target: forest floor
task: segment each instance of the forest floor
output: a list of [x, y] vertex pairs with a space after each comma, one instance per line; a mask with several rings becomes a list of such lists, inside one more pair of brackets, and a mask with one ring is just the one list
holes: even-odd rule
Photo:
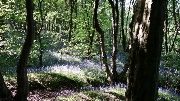
[[[66, 54], [62, 55], [60, 53], [54, 52], [46, 52], [48, 53], [44, 55], [44, 66], [40, 68], [29, 67], [28, 69], [29, 87], [29, 92], [28, 101], [94, 101], [94, 100], [98, 101], [105, 100], [103, 101], [109, 100], [124, 101], [125, 99], [125, 91], [126, 85], [122, 84], [117, 84], [114, 86], [109, 86], [105, 78], [105, 74], [102, 67], [101, 62], [100, 64], [97, 56], [97, 58], [93, 60], [89, 60], [85, 58], [69, 55]], [[166, 101], [171, 100], [180, 101], [180, 96], [171, 90], [159, 88], [159, 94], [158, 101]], [[6, 83], [13, 93], [14, 96], [16, 91], [15, 89], [17, 88], [15, 76], [14, 74], [9, 76], [5, 76]], [[120, 56], [117, 66], [118, 73], [119, 72], [123, 69], [122, 68], [126, 60], [127, 55], [124, 55], [123, 53], [118, 55]], [[14, 71], [12, 68], [12, 72], [15, 72], [15, 68]]]

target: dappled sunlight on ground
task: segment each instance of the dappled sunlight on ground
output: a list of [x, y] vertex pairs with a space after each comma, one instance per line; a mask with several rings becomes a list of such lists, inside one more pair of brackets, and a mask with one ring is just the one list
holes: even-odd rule
[[[115, 86], [111, 86], [106, 82], [105, 73], [100, 62], [81, 57], [69, 55], [67, 54], [63, 54], [56, 52], [48, 51], [48, 52], [44, 54], [43, 62], [43, 66], [38, 68], [32, 67], [28, 67], [27, 71], [28, 71], [29, 84], [30, 90], [28, 98], [28, 101], [75, 101], [70, 99], [78, 98], [78, 100], [97, 100], [95, 99], [102, 100], [103, 97], [104, 99], [105, 100], [125, 99], [124, 98], [126, 89], [125, 90], [126, 86], [125, 84], [116, 84]], [[8, 82], [6, 83], [13, 93], [13, 95], [15, 95], [16, 87], [17, 87], [16, 80], [16, 75], [14, 75], [16, 68], [10, 68], [5, 68], [5, 74], [10, 72], [11, 76], [6, 76], [5, 78]], [[175, 75], [179, 76], [179, 71], [172, 69], [161, 68], [162, 66], [161, 64], [160, 66], [160, 76], [165, 75], [165, 78], [171, 75], [172, 75], [172, 77]], [[121, 53], [118, 55], [117, 66], [117, 70], [118, 72], [122, 71], [125, 61], [127, 57], [128, 56]], [[174, 96], [179, 96], [177, 93], [169, 89], [167, 89], [159, 88], [159, 93], [160, 91], [161, 96], [172, 96], [168, 94], [171, 94]], [[164, 98], [159, 97], [160, 100]], [[124, 59], [119, 59], [122, 58]]]
[[61, 54], [56, 52], [51, 52], [51, 54], [55, 57], [59, 59], [63, 59], [63, 60], [75, 62], [75, 61], [80, 62], [81, 61], [80, 58], [79, 58], [75, 56], [65, 54]]
[[[96, 99], [102, 100], [102, 99], [106, 100], [107, 99], [125, 99], [124, 96], [125, 91], [124, 86], [123, 84], [119, 84], [115, 86], [93, 87], [91, 86], [83, 87], [79, 89], [70, 89], [64, 90], [58, 89], [54, 91], [40, 90], [38, 90], [30, 91], [28, 99], [28, 101], [40, 101], [38, 100], [45, 101], [71, 101], [78, 100], [84, 101], [85, 99], [88, 100], [88, 99], [92, 101]], [[62, 100], [63, 99], [65, 100]]]

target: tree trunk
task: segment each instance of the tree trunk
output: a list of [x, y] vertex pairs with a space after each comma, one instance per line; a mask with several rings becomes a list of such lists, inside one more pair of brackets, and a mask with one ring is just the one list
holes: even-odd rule
[[[92, 9], [90, 7], [86, 10], [87, 14], [86, 12], [87, 17], [86, 15], [88, 21], [87, 22], [86, 26], [88, 33], [88, 40], [89, 38], [88, 43], [89, 43], [88, 50], [88, 54], [87, 54], [89, 59], [90, 58], [92, 57], [92, 53], [91, 55], [93, 46], [93, 41], [95, 33], [95, 32], [94, 28], [92, 31], [91, 29], [92, 25], [93, 25], [95, 24], [91, 24], [92, 18], [91, 20], [91, 15], [87, 12]], [[92, 3], [91, 4], [92, 6]], [[94, 23], [94, 22], [93, 21], [93, 23]]]
[[[165, 36], [164, 34], [165, 38], [164, 40], [165, 52], [167, 54], [169, 52], [168, 41], [167, 37], [169, 36], [167, 36], [169, 32], [168, 24], [169, 24], [168, 20], [169, 22], [168, 17], [168, 11], [166, 11], [166, 16], [165, 20], [166, 18], [165, 23]], [[167, 3], [168, 5], [168, 0]], [[166, 7], [166, 9], [167, 9], [167, 8]]]
[[27, 100], [28, 90], [28, 84], [27, 69], [26, 64], [27, 66], [28, 57], [30, 53], [30, 50], [32, 46], [34, 37], [34, 31], [33, 20], [34, 22], [33, 17], [33, 1], [31, 0], [26, 0], [26, 4], [27, 14], [26, 18], [27, 22], [27, 34], [24, 45], [23, 45], [19, 60], [17, 68], [17, 82], [18, 86], [17, 89], [17, 93], [15, 97], [15, 100], [18, 101], [25, 101]]
[[[90, 32], [90, 28], [88, 28], [89, 30], [88, 32], [89, 40], [88, 55], [88, 57], [91, 58], [92, 56], [92, 55], [91, 52], [92, 54], [93, 42], [95, 32], [95, 30], [91, 31]], [[88, 23], [89, 23], [89, 22], [88, 21]]]
[[122, 0], [121, 3], [121, 27], [122, 41], [122, 46], [124, 51], [126, 51], [126, 37], [124, 31], [124, 10], [125, 12], [124, 5], [125, 7], [124, 2], [126, 1]]
[[0, 53], [3, 49], [4, 51], [4, 45], [5, 37], [4, 36], [5, 34], [0, 32]]
[[72, 20], [73, 14], [72, 16], [73, 12], [73, 1], [71, 0], [69, 0], [70, 9], [70, 13], [69, 24], [69, 28], [68, 32], [69, 34], [68, 39], [69, 43], [71, 41], [72, 33], [73, 21]]
[[111, 6], [112, 12], [112, 21], [113, 35], [113, 43], [112, 58], [112, 71], [113, 75], [112, 73], [113, 76], [112, 81], [113, 83], [118, 82], [117, 74], [116, 67], [117, 69], [116, 65], [116, 61], [117, 49], [117, 38], [118, 32], [119, 18], [119, 13], [118, 4], [118, 0], [116, 0], [115, 4], [112, 0], [108, 0]]
[[39, 67], [42, 67], [43, 63], [43, 58], [42, 60], [43, 56], [43, 48], [41, 36], [42, 26], [43, 28], [43, 21], [39, 30], [36, 24], [36, 22], [34, 23], [35, 25], [35, 35], [37, 35], [37, 39], [39, 43], [39, 57], [38, 55], [39, 59]]
[[100, 28], [99, 23], [97, 16], [97, 12], [99, 3], [99, 0], [94, 0], [94, 12], [93, 17], [94, 23], [94, 27], [96, 30], [100, 35], [100, 40], [101, 54], [103, 65], [103, 66], [105, 69], [106, 74], [107, 78], [110, 82], [112, 82], [111, 79], [112, 81], [112, 76], [110, 71], [108, 67], [107, 60], [107, 56], [105, 50], [104, 35], [104, 33], [102, 29]]
[[157, 85], [158, 87], [157, 81], [158, 83], [159, 64], [161, 53], [163, 35], [163, 31], [166, 6], [166, 0], [138, 0], [136, 6], [134, 10], [135, 16], [134, 14], [135, 28], [135, 32], [134, 32], [132, 41], [131, 46], [131, 53], [130, 55], [131, 61], [129, 69], [129, 78], [128, 87], [129, 87], [126, 94], [127, 98], [127, 101], [156, 101], [157, 99], [157, 89], [158, 91]]
[[5, 83], [2, 75], [0, 71], [0, 92], [1, 90], [0, 97], [0, 101], [11, 101], [12, 100], [12, 96], [11, 92], [7, 87]]
[[135, 47], [135, 42], [132, 41], [134, 41], [133, 38], [133, 31], [134, 27], [133, 29], [135, 22], [135, 12], [132, 17], [131, 21], [129, 25], [129, 30], [130, 40], [129, 51], [128, 49], [130, 56], [128, 57], [129, 65], [128, 63], [126, 64], [130, 67], [127, 67], [128, 69], [127, 85], [127, 90], [125, 96], [127, 97], [125, 98], [130, 98], [132, 94], [131, 91], [132, 93], [132, 87], [134, 80], [134, 68], [136, 59], [135, 55], [134, 57], [135, 51], [132, 49], [136, 49], [131, 47]]
[[51, 21], [49, 19], [48, 24], [48, 31], [51, 31], [51, 26], [50, 28], [51, 24]]
[[[41, 22], [40, 29], [37, 29], [36, 32], [38, 37], [39, 45], [40, 46], [39, 49], [39, 54], [40, 52], [39, 59], [39, 67], [42, 67], [43, 63], [43, 48], [41, 36], [41, 32], [43, 27], [44, 27], [44, 22], [43, 24], [45, 17], [43, 17], [43, 13], [42, 6], [43, 0], [39, 0], [39, 8], [40, 12]], [[35, 26], [36, 26], [36, 25], [35, 24]], [[38, 30], [39, 30], [39, 31], [38, 32]]]

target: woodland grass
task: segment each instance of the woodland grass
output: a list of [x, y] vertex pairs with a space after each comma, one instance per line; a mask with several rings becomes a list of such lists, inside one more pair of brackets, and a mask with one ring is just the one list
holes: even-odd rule
[[[121, 87], [117, 86], [116, 87], [108, 86], [108, 81], [107, 83], [105, 73], [103, 70], [100, 64], [98, 64], [96, 59], [95, 58], [96, 62], [92, 60], [81, 59], [80, 57], [65, 55], [61, 55], [56, 53], [52, 53], [49, 55], [50, 54], [45, 55], [46, 58], [44, 59], [45, 63], [45, 66], [41, 68], [28, 68], [29, 90], [38, 90], [36, 89], [44, 90], [48, 90], [52, 91], [58, 89], [62, 89], [79, 90], [79, 92], [76, 92], [70, 95], [62, 96], [57, 96], [55, 100], [62, 101], [86, 100], [92, 101], [107, 100], [111, 100], [124, 99], [125, 97], [125, 87]], [[1, 69], [2, 72], [6, 83], [11, 90], [15, 90], [17, 86], [16, 76], [15, 69], [13, 68], [8, 68], [4, 69]], [[168, 78], [172, 78], [173, 81], [171, 85], [173, 85], [178, 86], [179, 76], [178, 71], [174, 73], [178, 74], [174, 77], [175, 74], [170, 72], [166, 70], [165, 72], [160, 71], [160, 79], [159, 83], [162, 87], [164, 83], [165, 84], [164, 80]], [[159, 94], [158, 101], [170, 101], [168, 100], [179, 101], [180, 99], [180, 97], [179, 97], [168, 92], [165, 92], [161, 90], [159, 90]], [[125, 62], [125, 58], [122, 60], [118, 59], [118, 70], [121, 71], [123, 66]], [[174, 62], [177, 59], [173, 59]], [[177, 82], [174, 82], [174, 78], [175, 80]], [[168, 57], [171, 58], [172, 56]], [[172, 79], [167, 79], [170, 80]], [[170, 82], [172, 81], [167, 81]]]
[[171, 94], [166, 92], [160, 91], [158, 91], [159, 98], [157, 99], [160, 101], [180, 101], [180, 97], [178, 96], [174, 96]]
[[[126, 91], [124, 87], [116, 86], [109, 86], [104, 82], [100, 81], [99, 78], [97, 78], [91, 74], [92, 75], [86, 75], [89, 73], [83, 73], [89, 71], [83, 71], [79, 70], [81, 74], [77, 75], [77, 73], [69, 73], [57, 71], [42, 71], [32, 72], [28, 73], [29, 83], [29, 87], [30, 91], [33, 90], [41, 89], [42, 90], [50, 90], [52, 91], [58, 89], [69, 89], [73, 90], [75, 89], [79, 89], [79, 92], [76, 92], [72, 94], [64, 96], [58, 96], [56, 97], [56, 101], [80, 101], [78, 100], [85, 101], [97, 101], [108, 100], [112, 101], [116, 100], [117, 101], [124, 100], [125, 98], [125, 91]], [[179, 101], [180, 99], [180, 97], [176, 96], [173, 95], [167, 92], [161, 91], [159, 91], [159, 96], [158, 101], [170, 101], [168, 100]], [[17, 85], [16, 84], [16, 75], [12, 73], [11, 74], [7, 74], [4, 76], [6, 83], [10, 89], [16, 89]], [[89, 72], [94, 73], [92, 72], [97, 70], [90, 70]], [[91, 82], [87, 81], [91, 78]], [[92, 85], [96, 86], [98, 86], [94, 88]], [[101, 85], [105, 85], [104, 87], [102, 86]], [[105, 79], [105, 75], [103, 75], [104, 77]], [[98, 85], [98, 84], [102, 84], [100, 85]], [[69, 72], [71, 71], [70, 69]]]
[[101, 100], [108, 101], [114, 101], [125, 100], [124, 92], [125, 93], [122, 89], [124, 88], [109, 88], [111, 89], [101, 90], [90, 90], [77, 93], [76, 93], [72, 95], [64, 96], [60, 96], [56, 97], [56, 100], [59, 101], [103, 101]]

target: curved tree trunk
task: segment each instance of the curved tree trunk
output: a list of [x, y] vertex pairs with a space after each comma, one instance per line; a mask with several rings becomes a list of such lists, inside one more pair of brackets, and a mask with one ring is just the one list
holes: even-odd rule
[[27, 66], [28, 57], [30, 53], [30, 50], [32, 46], [34, 38], [34, 31], [33, 20], [34, 22], [33, 17], [33, 1], [31, 0], [26, 0], [26, 4], [27, 14], [26, 18], [27, 22], [27, 33], [24, 45], [23, 45], [19, 60], [17, 68], [17, 81], [18, 85], [17, 89], [17, 93], [15, 97], [15, 100], [18, 101], [25, 101], [27, 100], [28, 90], [28, 84], [27, 69], [26, 64]]
[[158, 83], [159, 64], [161, 53], [162, 46], [163, 32], [165, 14], [166, 6], [166, 0], [138, 0], [136, 6], [134, 10], [135, 16], [134, 14], [135, 26], [135, 32], [134, 32], [132, 41], [131, 45], [132, 47], [130, 57], [132, 61], [129, 68], [129, 73], [131, 73], [131, 75], [129, 75], [130, 80], [128, 86], [130, 86], [127, 91], [127, 101], [156, 101], [157, 99], [157, 89], [158, 91], [157, 85], [158, 87], [157, 81]]
[[96, 30], [100, 35], [100, 40], [101, 54], [103, 64], [103, 68], [104, 66], [105, 68], [107, 79], [111, 82], [112, 82], [111, 79], [112, 81], [112, 76], [107, 63], [107, 56], [105, 50], [104, 36], [104, 32], [103, 31], [99, 25], [99, 22], [97, 17], [97, 13], [99, 2], [99, 0], [94, 0], [94, 14], [93, 15], [94, 27]]

